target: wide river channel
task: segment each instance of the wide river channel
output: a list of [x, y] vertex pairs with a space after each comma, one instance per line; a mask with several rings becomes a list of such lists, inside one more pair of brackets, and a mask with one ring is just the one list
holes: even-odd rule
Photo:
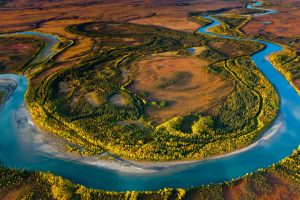
[[[23, 144], [15, 124], [16, 112], [24, 103], [24, 96], [27, 88], [28, 82], [25, 76], [21, 76], [9, 74], [0, 75], [0, 78], [7, 78], [12, 79], [18, 82], [18, 87], [11, 97], [6, 103], [0, 114], [0, 158], [1, 162], [4, 166], [18, 169], [23, 169], [41, 171], [48, 171], [89, 187], [106, 190], [116, 191], [139, 190], [154, 190], [166, 187], [178, 187], [185, 188], [193, 186], [198, 186], [203, 184], [218, 183], [240, 177], [247, 173], [252, 172], [278, 162], [291, 154], [293, 150], [297, 148], [300, 143], [300, 97], [295, 90], [283, 76], [274, 67], [266, 58], [271, 54], [282, 50], [282, 47], [272, 43], [255, 40], [265, 44], [266, 48], [252, 55], [253, 60], [257, 66], [264, 74], [267, 78], [276, 88], [280, 97], [280, 113], [275, 123], [264, 133], [263, 137], [250, 147], [229, 155], [201, 161], [195, 163], [172, 168], [154, 173], [144, 174], [126, 173], [81, 163], [77, 161], [55, 157], [41, 151], [35, 151], [35, 149]], [[220, 24], [214, 18], [210, 18], [215, 22], [197, 30], [204, 34], [210, 34], [207, 29]], [[40, 33], [40, 36], [47, 37], [47, 34]]]

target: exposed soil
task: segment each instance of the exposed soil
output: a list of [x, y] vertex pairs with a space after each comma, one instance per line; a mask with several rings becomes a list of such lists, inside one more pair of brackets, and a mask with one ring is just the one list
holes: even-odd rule
[[[282, 36], [287, 37], [298, 37], [300, 32], [300, 27], [294, 24], [299, 24], [300, 14], [299, 5], [300, 7], [300, 2], [297, 0], [273, 0], [271, 1], [266, 1], [264, 7], [264, 8], [268, 8], [273, 9], [278, 11], [278, 13], [262, 16], [256, 17], [252, 20], [246, 24], [246, 26], [242, 28], [242, 31], [249, 35], [264, 34], [269, 35], [273, 35], [276, 37]], [[266, 24], [264, 22], [270, 22]]]
[[[195, 111], [203, 111], [207, 109], [215, 103], [227, 96], [232, 91], [232, 85], [228, 82], [220, 77], [207, 72], [205, 67], [209, 62], [193, 57], [156, 56], [153, 57], [147, 57], [136, 62], [133, 68], [133, 83], [129, 89], [137, 93], [144, 95], [148, 101], [154, 101], [158, 102], [163, 101], [167, 102], [167, 106], [163, 108], [158, 108], [154, 106], [147, 109], [147, 115], [152, 119], [159, 123], [160, 123], [176, 116], [182, 116]], [[183, 74], [182, 76], [178, 76], [178, 74]]]
[[19, 38], [7, 37], [0, 37], [0, 71], [9, 72], [19, 70], [23, 67], [28, 60], [32, 58], [32, 55], [34, 55], [42, 44], [37, 40], [24, 36], [26, 37]]
[[[56, 61], [53, 67], [44, 71], [32, 81], [37, 82], [43, 77], [47, 76], [54, 73], [58, 70], [74, 65], [87, 58], [94, 49], [94, 42], [91, 38], [72, 34], [65, 30], [67, 26], [86, 22], [97, 21], [130, 21], [136, 23], [159, 25], [184, 31], [195, 31], [200, 25], [187, 19], [187, 14], [192, 11], [217, 9], [225, 7], [231, 7], [244, 6], [243, 2], [230, 2], [226, 0], [211, 1], [209, 0], [185, 2], [186, 1], [174, 1], [170, 0], [164, 1], [155, 1], [151, 0], [135, 1], [126, 0], [122, 1], [101, 1], [89, 0], [85, 1], [75, 0], [53, 1], [41, 0], [42, 1], [26, 0], [16, 0], [14, 1], [9, 1], [4, 7], [0, 8], [1, 15], [0, 28], [1, 32], [10, 32], [30, 30], [35, 30], [49, 33], [53, 33], [74, 41], [73, 45], [61, 53], [56, 57]], [[135, 45], [139, 45], [139, 41], [133, 41], [130, 38], [126, 38], [122, 41]]]
[[222, 54], [227, 56], [232, 57], [240, 56], [245, 54], [243, 50], [238, 48], [241, 48], [240, 44], [235, 43], [231, 41], [221, 40], [212, 40], [208, 42], [208, 46], [214, 50]]
[[23, 186], [21, 186], [17, 188], [13, 188], [6, 192], [7, 193], [2, 196], [0, 193], [0, 198], [3, 200], [11, 200], [18, 199], [22, 194], [23, 193], [28, 189], [29, 189], [29, 186], [21, 185]]
[[71, 88], [69, 87], [67, 82], [60, 82], [59, 84], [59, 88], [61, 93], [68, 94], [71, 90]]
[[99, 97], [96, 92], [88, 92], [85, 96], [88, 103], [94, 107], [97, 107], [101, 105], [104, 101], [101, 99]]
[[242, 180], [232, 187], [225, 186], [223, 190], [224, 192], [224, 199], [232, 200], [245, 199], [249, 199], [253, 198], [258, 199], [270, 200], [279, 199], [277, 200], [286, 199], [298, 199], [298, 195], [297, 188], [289, 183], [285, 178], [280, 175], [272, 173], [269, 173], [264, 175], [265, 180], [264, 185], [265, 188], [259, 187], [259, 180], [255, 182], [255, 179]]
[[109, 100], [112, 104], [119, 106], [123, 106], [127, 104], [127, 103], [121, 95], [122, 94], [116, 94], [112, 96], [111, 96]]
[[300, 79], [297, 79], [293, 81], [295, 85], [299, 88], [300, 88]]

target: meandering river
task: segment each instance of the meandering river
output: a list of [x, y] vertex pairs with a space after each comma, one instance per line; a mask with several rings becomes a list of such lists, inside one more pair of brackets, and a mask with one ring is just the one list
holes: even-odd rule
[[[179, 187], [184, 188], [212, 183], [218, 183], [236, 178], [278, 162], [285, 157], [289, 156], [293, 150], [297, 148], [300, 143], [300, 97], [295, 90], [283, 76], [274, 67], [266, 58], [271, 54], [282, 50], [282, 47], [272, 43], [256, 40], [257, 41], [265, 44], [266, 48], [252, 55], [253, 60], [257, 66], [265, 75], [268, 79], [276, 88], [280, 97], [280, 114], [276, 121], [270, 129], [266, 131], [261, 139], [249, 147], [227, 155], [205, 160], [190, 164], [172, 167], [168, 170], [157, 171], [156, 173], [143, 174], [139, 173], [126, 173], [83, 163], [76, 160], [54, 157], [42, 151], [38, 151], [30, 145], [22, 141], [19, 133], [15, 124], [16, 112], [24, 103], [24, 97], [28, 83], [26, 77], [17, 75], [7, 74], [0, 75], [0, 78], [7, 78], [12, 79], [18, 82], [18, 87], [9, 100], [8, 100], [0, 113], [0, 160], [4, 166], [13, 168], [43, 171], [48, 171], [89, 187], [115, 191], [138, 190], [151, 190], [160, 189], [166, 187]], [[204, 34], [211, 34], [208, 29], [219, 24], [214, 18], [208, 17], [214, 21], [212, 24], [200, 28], [198, 31]], [[38, 33], [42, 37], [49, 37], [46, 34]], [[229, 38], [226, 36], [214, 35], [223, 38]], [[264, 14], [269, 14], [274, 12], [267, 12]]]

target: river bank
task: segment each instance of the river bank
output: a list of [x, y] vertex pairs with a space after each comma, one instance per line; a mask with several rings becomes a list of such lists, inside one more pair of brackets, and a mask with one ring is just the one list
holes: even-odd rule
[[[7, 127], [0, 131], [2, 140], [0, 140], [1, 151], [0, 152], [0, 159], [4, 166], [8, 167], [19, 168], [37, 171], [48, 171], [69, 179], [89, 187], [105, 190], [121, 191], [136, 190], [153, 190], [168, 187], [176, 187], [185, 188], [198, 185], [222, 182], [237, 178], [246, 174], [268, 166], [291, 154], [292, 150], [297, 148], [300, 140], [300, 136], [296, 133], [300, 129], [299, 118], [300, 106], [298, 106], [300, 100], [299, 96], [286, 80], [264, 57], [280, 50], [279, 46], [271, 43], [267, 43], [268, 48], [254, 54], [252, 58], [257, 66], [275, 86], [281, 98], [280, 107], [280, 116], [276, 122], [262, 138], [253, 145], [230, 155], [204, 160], [200, 162], [189, 164], [185, 163], [178, 168], [169, 168], [166, 170], [160, 168], [153, 173], [138, 173], [143, 170], [132, 167], [132, 162], [129, 164], [121, 159], [118, 163], [112, 161], [99, 163], [96, 157], [89, 160], [80, 160], [80, 157], [60, 157], [60, 152], [47, 143], [43, 137], [39, 136], [29, 137], [29, 141], [35, 141], [35, 145], [24, 145], [19, 139], [20, 135], [16, 129], [15, 121], [20, 121], [17, 117], [21, 117], [27, 124], [32, 125], [28, 116], [20, 114], [16, 115], [14, 111], [24, 104], [24, 97], [28, 83], [26, 78], [22, 76], [12, 75], [19, 84], [18, 91], [13, 94], [11, 100], [7, 102], [6, 106], [0, 116], [0, 126]], [[146, 164], [148, 169], [155, 166], [145, 163], [137, 163], [142, 166]], [[127, 170], [119, 171], [111, 170], [115, 168], [122, 168]], [[204, 34], [206, 29], [213, 25], [208, 25], [202, 29]], [[129, 169], [135, 173], [126, 173]], [[0, 77], [8, 78], [4, 75]], [[35, 150], [40, 147], [40, 151]]]
[[[25, 105], [23, 104], [20, 109], [17, 110], [15, 114], [15, 125], [20, 139], [23, 144], [32, 148], [36, 151], [41, 152], [49, 156], [67, 160], [71, 160], [77, 162], [108, 169], [124, 173], [135, 174], [147, 174], [156, 173], [164, 171], [173, 171], [180, 170], [180, 168], [201, 163], [205, 161], [228, 157], [237, 154], [247, 151], [267, 141], [279, 131], [279, 130], [284, 128], [282, 117], [280, 116], [276, 119], [272, 127], [263, 134], [259, 139], [249, 146], [229, 153], [200, 160], [189, 160], [164, 162], [136, 161], [126, 160], [116, 156], [112, 155], [108, 152], [98, 156], [83, 156], [76, 154], [66, 152], [66, 146], [71, 144], [66, 141], [52, 134], [46, 133], [35, 126]], [[106, 155], [110, 157], [110, 159], [105, 159]]]
[[11, 79], [0, 79], [0, 91], [3, 92], [2, 98], [0, 100], [0, 111], [1, 111], [6, 102], [9, 100], [13, 93], [16, 89], [18, 87], [18, 83], [15, 81]]

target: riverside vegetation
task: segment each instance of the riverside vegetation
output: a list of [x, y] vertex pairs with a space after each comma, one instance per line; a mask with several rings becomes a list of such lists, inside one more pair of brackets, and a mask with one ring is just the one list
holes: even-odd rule
[[[68, 30], [73, 33], [91, 37], [95, 41], [94, 52], [82, 63], [62, 69], [48, 76], [33, 80], [40, 80], [34, 84], [30, 84], [26, 100], [33, 118], [38, 125], [44, 129], [60, 136], [84, 148], [80, 150], [71, 146], [68, 150], [82, 154], [97, 155], [107, 152], [123, 158], [138, 160], [164, 160], [199, 159], [232, 151], [249, 145], [259, 137], [261, 131], [270, 125], [276, 116], [278, 107], [278, 97], [273, 87], [257, 69], [250, 59], [251, 54], [264, 47], [256, 42], [228, 40], [228, 45], [237, 46], [238, 52], [226, 53], [221, 40], [201, 35], [175, 31], [166, 28], [117, 22], [96, 22], [69, 26]], [[202, 112], [195, 111], [184, 116], [177, 116], [160, 124], [150, 120], [145, 114], [148, 108], [158, 105], [154, 102], [149, 101], [141, 94], [130, 91], [129, 86], [135, 83], [131, 80], [123, 81], [122, 68], [130, 68], [137, 58], [168, 51], [176, 51], [183, 56], [187, 54], [186, 48], [204, 45], [208, 48], [199, 55], [199, 58], [209, 60], [211, 64], [207, 68], [208, 73], [213, 73], [231, 82], [234, 88], [227, 97], [219, 101], [216, 106]], [[122, 105], [115, 105], [109, 98], [118, 93], [126, 104]], [[160, 102], [157, 109], [168, 109], [168, 102]], [[119, 123], [124, 121], [139, 121], [139, 125], [133, 124], [123, 125]], [[172, 81], [167, 84], [178, 84]]]
[[[95, 43], [94, 50], [86, 60], [79, 64], [61, 69], [52, 74], [45, 76], [42, 72], [31, 75], [26, 101], [35, 122], [41, 127], [68, 140], [85, 148], [70, 147], [70, 151], [82, 154], [97, 155], [107, 151], [118, 156], [131, 159], [160, 160], [198, 159], [220, 154], [238, 149], [247, 146], [259, 137], [260, 133], [272, 123], [278, 111], [278, 97], [274, 88], [251, 61], [250, 55], [264, 47], [259, 44], [252, 42], [219, 39], [212, 37], [175, 31], [160, 27], [114, 22], [100, 22], [75, 25], [68, 28], [71, 32], [91, 37]], [[89, 189], [48, 173], [31, 172], [0, 168], [0, 196], [5, 196], [12, 192], [20, 198], [29, 199], [132, 199], [187, 199], [204, 198], [223, 199], [237, 191], [241, 198], [257, 199], [270, 195], [284, 187], [288, 195], [300, 196], [297, 190], [300, 184], [298, 169], [300, 155], [299, 150], [278, 164], [231, 182], [188, 189], [166, 189], [150, 192], [130, 192], [120, 193]], [[196, 57], [208, 60], [207, 72], [219, 76], [232, 83], [233, 89], [227, 97], [217, 102], [215, 106], [203, 112], [194, 112], [184, 116], [178, 116], [160, 124], [150, 120], [145, 114], [148, 108], [156, 106], [160, 109], [168, 109], [168, 101], [161, 104], [147, 100], [142, 94], [134, 93], [127, 88], [134, 83], [130, 80], [123, 81], [122, 68], [130, 66], [141, 57], [168, 51], [177, 51], [180, 56], [188, 56], [187, 47], [202, 46], [207, 47]], [[120, 94], [127, 104], [120, 106], [113, 103], [109, 99], [116, 94]], [[223, 44], [239, 47], [237, 52], [227, 52]], [[97, 104], [90, 104], [86, 94], [94, 94]], [[141, 124], [122, 125], [118, 123], [127, 120], [137, 121]], [[50, 69], [55, 63], [55, 58], [44, 64]], [[177, 81], [166, 81], [162, 86], [177, 85]], [[232, 30], [230, 24], [225, 25], [233, 32], [238, 30]], [[174, 74], [175, 80], [178, 75]]]
[[194, 199], [257, 199], [273, 198], [288, 199], [297, 199], [300, 195], [299, 189], [300, 185], [299, 167], [300, 161], [300, 146], [292, 155], [286, 158], [279, 163], [245, 176], [242, 178], [232, 181], [223, 183], [197, 187], [189, 189], [177, 189], [167, 188], [156, 191], [149, 191], [139, 192], [135, 191], [129, 192], [110, 192], [106, 191], [89, 189], [83, 186], [71, 182], [67, 180], [49, 173], [21, 171], [20, 170], [6, 169], [0, 166], [0, 198], [11, 197], [21, 199], [108, 199], [136, 199], [140, 200], [149, 199], [187, 200]]
[[300, 95], [300, 89], [299, 91], [300, 85], [300, 64], [299, 62], [300, 58], [299, 54], [295, 49], [286, 47], [284, 51], [274, 54], [270, 56], [270, 60], [274, 65], [286, 78], [294, 87]]

